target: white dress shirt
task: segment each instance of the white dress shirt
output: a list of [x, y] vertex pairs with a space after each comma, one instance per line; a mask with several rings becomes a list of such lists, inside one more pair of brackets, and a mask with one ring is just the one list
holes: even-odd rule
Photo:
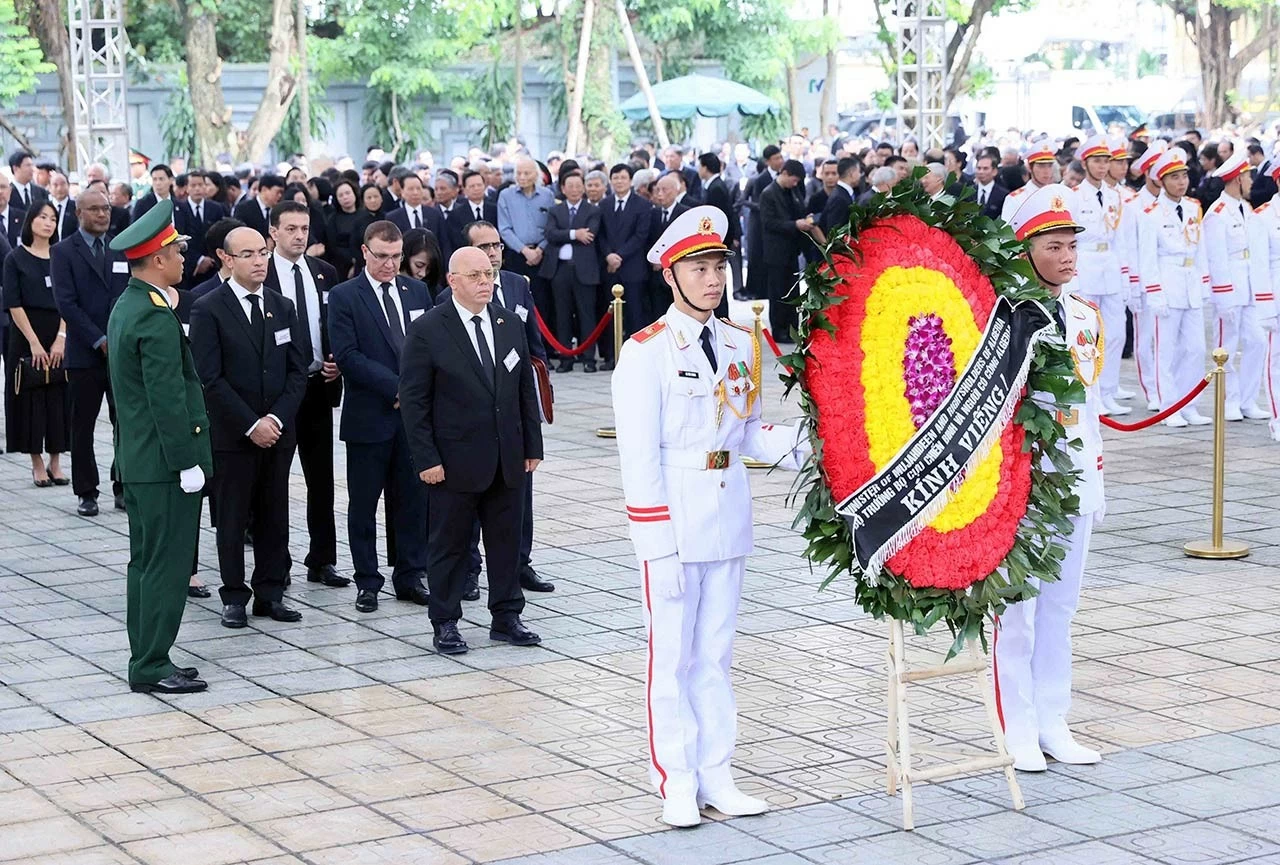
[[411, 207], [405, 204], [409, 228], [423, 227], [425, 222], [423, 215], [423, 208], [421, 205], [417, 207]]
[[[252, 292], [239, 284], [232, 278], [228, 283], [236, 295], [240, 305], [248, 320], [252, 322], [252, 303], [248, 300], [251, 293], [261, 298], [259, 303], [265, 320], [265, 299], [261, 285], [256, 292]], [[278, 430], [283, 431], [283, 423], [277, 416], [272, 413], [265, 415], [274, 421]], [[251, 435], [261, 421], [260, 418], [243, 433], [247, 437]]]
[[[474, 323], [472, 319], [476, 314], [467, 309], [458, 302], [456, 298], [450, 298], [462, 321], [465, 330], [477, 356], [481, 360], [482, 368], [484, 364], [480, 347], [476, 337]], [[492, 360], [496, 363], [496, 357], [494, 357], [494, 332], [487, 305], [479, 314], [481, 321], [481, 328], [488, 344], [487, 349]]]
[[484, 201], [478, 202], [473, 202], [466, 200], [465, 205], [469, 214], [474, 221], [484, 220]]
[[[380, 282], [373, 277], [366, 268], [365, 275], [373, 289], [378, 308], [383, 311], [384, 319], [390, 327], [390, 319], [386, 317], [385, 307], [383, 303], [383, 294]], [[401, 327], [402, 332], [406, 329], [404, 324], [405, 316], [399, 289], [394, 278], [389, 281], [391, 288], [390, 295], [400, 317]]]
[[502, 307], [506, 307], [505, 299], [505, 295], [501, 281], [500, 272], [498, 269], [495, 273], [495, 279], [493, 297], [493, 301]]
[[[318, 306], [320, 302], [313, 276], [304, 259], [300, 258], [297, 264], [301, 272], [306, 298], [308, 330], [312, 347], [312, 356], [309, 360], [309, 373], [318, 371], [322, 365], [323, 359], [321, 353], [322, 347]], [[281, 256], [277, 249], [272, 256], [282, 293], [293, 302], [296, 310], [299, 304], [296, 295], [296, 287], [293, 270], [296, 264]]]
[[631, 194], [629, 191], [628, 195], [620, 199], [615, 199], [612, 209], [616, 211], [620, 209], [624, 210]]
[[992, 194], [993, 194], [994, 180], [985, 185], [978, 183], [976, 186], [976, 200], [980, 203], [984, 205], [989, 201]]

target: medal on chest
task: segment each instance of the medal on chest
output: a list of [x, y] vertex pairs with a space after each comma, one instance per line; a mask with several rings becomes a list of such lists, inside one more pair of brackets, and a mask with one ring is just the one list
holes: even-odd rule
[[[736, 361], [730, 364], [726, 370], [725, 376], [716, 387], [717, 405], [716, 414], [717, 428], [721, 423], [726, 405], [737, 419], [746, 421], [749, 417], [756, 394], [755, 380], [759, 373], [759, 349], [757, 345], [753, 354], [753, 365], [757, 367], [753, 372], [744, 361]], [[732, 398], [743, 398], [743, 411], [739, 410]]]
[[1188, 244], [1195, 245], [1199, 243], [1201, 236], [1201, 230], [1200, 221], [1197, 216], [1193, 215], [1187, 219], [1184, 228], [1184, 236]]
[[1104, 340], [1101, 333], [1096, 333], [1088, 328], [1083, 328], [1077, 332], [1075, 342], [1070, 349], [1076, 377], [1086, 388], [1093, 385], [1099, 378], [1103, 365]]

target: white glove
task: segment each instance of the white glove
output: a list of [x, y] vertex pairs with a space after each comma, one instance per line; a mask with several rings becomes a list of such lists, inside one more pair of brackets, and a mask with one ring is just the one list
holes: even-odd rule
[[1143, 296], [1140, 291], [1131, 291], [1126, 298], [1125, 305], [1133, 313], [1137, 314], [1142, 312]]
[[1222, 306], [1216, 309], [1217, 316], [1225, 322], [1233, 325], [1238, 321], [1239, 315], [1239, 307]]
[[672, 554], [658, 559], [649, 561], [645, 563], [650, 590], [659, 597], [673, 599], [681, 597], [685, 588], [683, 566], [677, 554]]
[[198, 465], [180, 471], [180, 486], [184, 493], [192, 494], [200, 492], [204, 486], [205, 482], [205, 476], [202, 469]]
[[1169, 312], [1168, 303], [1162, 292], [1147, 293], [1146, 300], [1155, 316], [1161, 318], [1167, 317]]
[[1262, 329], [1267, 332], [1270, 333], [1276, 332], [1279, 327], [1280, 329], [1280, 320], [1275, 316], [1261, 319], [1259, 323]]

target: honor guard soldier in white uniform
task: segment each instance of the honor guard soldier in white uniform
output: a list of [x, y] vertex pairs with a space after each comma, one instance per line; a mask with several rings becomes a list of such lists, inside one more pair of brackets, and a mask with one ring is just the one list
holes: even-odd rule
[[[1265, 252], [1270, 281], [1263, 292], [1256, 294], [1260, 308], [1267, 302], [1275, 312], [1275, 294], [1280, 285], [1280, 193], [1262, 205], [1255, 212], [1266, 239]], [[1278, 319], [1274, 316], [1268, 318], [1260, 316], [1260, 324], [1266, 334], [1266, 364], [1263, 384], [1265, 396], [1270, 414], [1270, 433], [1273, 440], [1280, 443], [1280, 341], [1277, 337]], [[1280, 152], [1272, 157], [1268, 171], [1275, 180], [1280, 184]]]
[[1001, 220], [1009, 224], [1015, 212], [1026, 197], [1039, 188], [1054, 182], [1054, 169], [1056, 162], [1056, 156], [1047, 138], [1025, 156], [1031, 178], [1026, 185], [1008, 193], [1002, 207]]
[[1098, 307], [1108, 332], [1121, 336], [1107, 344], [1100, 385], [1104, 415], [1126, 415], [1132, 409], [1118, 404], [1117, 397], [1125, 329], [1125, 297], [1128, 291], [1119, 253], [1122, 208], [1119, 193], [1106, 182], [1112, 159], [1111, 147], [1105, 136], [1097, 135], [1085, 140], [1077, 154], [1084, 168], [1085, 178], [1076, 190], [1071, 209], [1074, 219], [1084, 230], [1077, 239], [1078, 273], [1075, 289], [1083, 298]]
[[751, 494], [741, 455], [796, 470], [812, 450], [796, 428], [761, 424], [760, 377], [761, 351], [750, 330], [712, 315], [725, 291], [730, 251], [724, 243], [728, 220], [718, 207], [696, 206], [673, 220], [647, 255], [673, 290], [673, 303], [662, 318], [633, 336], [624, 346], [611, 382], [623, 486], [631, 537], [639, 563], [648, 647], [646, 695], [651, 777], [663, 801], [662, 821], [678, 827], [700, 823], [700, 806], [708, 805], [729, 816], [764, 813], [768, 804], [739, 792], [729, 771], [736, 738], [736, 709], [729, 673], [746, 558], [753, 550]]
[[[1117, 233], [1117, 253], [1121, 264], [1122, 282], [1125, 286], [1122, 298], [1122, 306], [1132, 309], [1131, 300], [1138, 285], [1137, 272], [1137, 229], [1136, 220], [1142, 210], [1136, 205], [1138, 192], [1126, 185], [1125, 181], [1129, 174], [1132, 157], [1127, 140], [1122, 136], [1113, 136], [1109, 141], [1111, 155], [1106, 182], [1118, 194], [1121, 204], [1120, 224]], [[1132, 399], [1136, 394], [1119, 384], [1114, 398], [1122, 401]]]
[[1212, 334], [1218, 346], [1228, 350], [1225, 409], [1225, 420], [1262, 419], [1271, 417], [1256, 404], [1266, 364], [1267, 340], [1260, 321], [1275, 316], [1274, 301], [1257, 299], [1259, 295], [1273, 297], [1268, 264], [1266, 229], [1247, 203], [1252, 183], [1252, 167], [1241, 147], [1212, 174], [1224, 182], [1223, 192], [1204, 217], [1204, 243], [1207, 255], [1212, 299], [1216, 316]]
[[[1028, 196], [1015, 214], [1012, 226], [1018, 239], [1027, 241], [1027, 255], [1041, 284], [1058, 300], [1054, 309], [1058, 332], [1070, 350], [1076, 375], [1085, 388], [1087, 401], [1057, 416], [1067, 435], [1062, 445], [1080, 474], [1072, 490], [1079, 498], [1079, 515], [1071, 518], [1072, 534], [1060, 540], [1067, 549], [1059, 580], [1039, 584], [1039, 595], [1008, 607], [998, 621], [993, 650], [997, 702], [1007, 747], [1019, 771], [1045, 771], [1045, 754], [1063, 763], [1086, 764], [1099, 762], [1100, 754], [1075, 742], [1066, 722], [1071, 700], [1071, 620], [1077, 607], [1092, 529], [1105, 513], [1099, 416], [1102, 408], [1098, 380], [1105, 367], [1105, 325], [1095, 306], [1062, 288], [1072, 280], [1077, 265], [1076, 234], [1084, 230], [1067, 208], [1074, 195], [1065, 185], [1053, 184]], [[1082, 446], [1078, 449], [1068, 443], [1077, 438]]]
[[[1156, 162], [1150, 171], [1163, 188], [1156, 201], [1146, 207], [1139, 223], [1140, 271], [1146, 299], [1155, 317], [1156, 389], [1161, 411], [1172, 406], [1196, 386], [1205, 373], [1206, 354], [1203, 305], [1210, 288], [1201, 212], [1198, 201], [1185, 197], [1190, 180], [1182, 151], [1171, 147]], [[1212, 420], [1196, 411], [1193, 402], [1164, 421], [1170, 427], [1211, 424]]]
[[1136, 192], [1133, 204], [1122, 216], [1122, 224], [1128, 222], [1133, 252], [1130, 265], [1128, 305], [1133, 314], [1134, 342], [1134, 356], [1138, 380], [1148, 411], [1157, 411], [1160, 407], [1155, 386], [1156, 365], [1154, 335], [1155, 317], [1150, 304], [1146, 303], [1145, 286], [1141, 279], [1138, 228], [1147, 207], [1154, 203], [1163, 189], [1150, 171], [1167, 147], [1165, 142], [1157, 140], [1132, 164], [1132, 171], [1143, 180], [1143, 187]]

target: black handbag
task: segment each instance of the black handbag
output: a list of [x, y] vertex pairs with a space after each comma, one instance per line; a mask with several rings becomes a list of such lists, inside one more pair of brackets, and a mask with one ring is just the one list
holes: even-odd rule
[[65, 368], [52, 369], [48, 368], [42, 369], [35, 365], [33, 358], [27, 357], [20, 359], [14, 371], [15, 382], [14, 387], [15, 396], [25, 389], [31, 390], [67, 382], [67, 373]]

